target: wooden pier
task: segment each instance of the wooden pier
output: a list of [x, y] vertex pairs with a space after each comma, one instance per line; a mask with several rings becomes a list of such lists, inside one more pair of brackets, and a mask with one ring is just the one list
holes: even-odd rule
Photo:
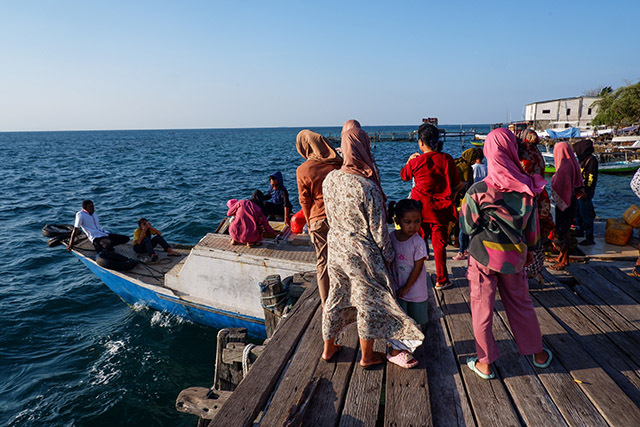
[[[425, 332], [425, 343], [415, 354], [420, 363], [417, 368], [406, 370], [391, 364], [367, 372], [360, 367], [357, 335], [354, 327], [347, 328], [337, 340], [344, 347], [333, 364], [321, 361], [321, 318], [317, 288], [307, 289], [290, 315], [281, 324], [245, 378], [211, 421], [210, 426], [284, 425], [333, 426], [428, 426], [520, 425], [541, 426], [577, 425], [594, 426], [639, 426], [640, 419], [640, 281], [627, 275], [610, 263], [571, 264], [570, 274], [557, 277], [545, 271], [545, 284], [531, 283], [530, 291], [542, 330], [544, 343], [553, 353], [553, 362], [548, 369], [535, 369], [529, 357], [519, 356], [499, 297], [496, 303], [494, 331], [502, 355], [493, 366], [497, 379], [482, 380], [466, 367], [465, 359], [475, 353], [465, 268], [452, 268], [453, 287], [435, 294], [430, 285], [429, 320]], [[378, 350], [384, 349], [384, 342], [377, 341]]]
[[[394, 132], [372, 131], [367, 132], [367, 133], [372, 143], [383, 142], [417, 142], [417, 131], [405, 132]], [[439, 129], [441, 138], [445, 140], [449, 138], [454, 139], [459, 139], [463, 138], [471, 140], [475, 138], [476, 133], [475, 129], [471, 130], [448, 131], [444, 129]], [[329, 134], [324, 136], [331, 142], [338, 145], [342, 139], [338, 132], [337, 134]]]

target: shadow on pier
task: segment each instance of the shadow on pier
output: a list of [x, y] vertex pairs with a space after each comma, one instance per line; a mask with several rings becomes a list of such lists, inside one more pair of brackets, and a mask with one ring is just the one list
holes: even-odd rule
[[[489, 381], [482, 380], [465, 366], [466, 358], [475, 353], [465, 268], [452, 268], [454, 287], [435, 293], [430, 285], [429, 320], [425, 332], [425, 344], [415, 353], [420, 365], [409, 371], [390, 364], [376, 370], [366, 371], [360, 368], [357, 334], [354, 327], [347, 329], [337, 340], [344, 347], [333, 364], [322, 361], [321, 317], [317, 289], [308, 288], [290, 315], [283, 321], [247, 375], [211, 422], [210, 426], [246, 426], [255, 423], [265, 426], [296, 425], [320, 426], [431, 425], [443, 426], [528, 425], [640, 425], [640, 305], [640, 281], [627, 275], [611, 264], [570, 266], [571, 278], [561, 281], [545, 270], [545, 284], [530, 283], [530, 291], [538, 316], [545, 346], [553, 351], [554, 359], [548, 370], [535, 368], [529, 357], [519, 356], [500, 299], [496, 301], [494, 332], [502, 355], [494, 365], [497, 378]], [[384, 349], [384, 341], [375, 343], [379, 350]]]

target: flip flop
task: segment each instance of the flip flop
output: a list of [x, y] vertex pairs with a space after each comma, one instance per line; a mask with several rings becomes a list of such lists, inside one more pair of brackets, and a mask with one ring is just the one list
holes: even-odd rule
[[565, 269], [567, 265], [560, 266], [557, 264], [555, 264], [548, 267], [552, 269], [553, 270], [557, 271], [561, 271], [565, 270]]
[[418, 365], [419, 362], [414, 358], [412, 354], [405, 350], [402, 351], [393, 357], [390, 353], [387, 353], [386, 357], [388, 361], [401, 367], [406, 369], [410, 369]]
[[476, 367], [476, 363], [479, 359], [476, 357], [470, 357], [468, 358], [467, 359], [467, 366], [481, 378], [487, 380], [495, 378], [495, 374], [492, 369], [491, 374], [486, 374], [482, 372]]
[[541, 364], [536, 362], [534, 353], [531, 355], [534, 366], [535, 366], [539, 368], [548, 368], [552, 360], [552, 355], [551, 351], [546, 348], [542, 349], [548, 354], [548, 358], [546, 362]]
[[640, 277], [640, 265], [635, 265], [633, 270], [632, 271], [632, 275], [636, 277]]
[[436, 284], [433, 289], [440, 290], [446, 289], [452, 286], [452, 282], [449, 281], [442, 284], [437, 282], [436, 283]]
[[176, 252], [171, 252], [173, 253], [168, 253], [168, 256], [172, 256], [176, 257], [181, 256], [180, 254]]
[[324, 359], [321, 355], [321, 360], [326, 363], [332, 363], [335, 361], [336, 357], [341, 350], [342, 350], [342, 346], [340, 345], [336, 345], [337, 349], [336, 350], [329, 359]]
[[361, 367], [365, 370], [373, 370], [380, 366], [385, 364], [386, 362], [386, 355], [382, 353], [378, 352], [374, 352], [378, 357], [380, 361], [376, 363], [371, 364], [364, 366], [359, 363]]

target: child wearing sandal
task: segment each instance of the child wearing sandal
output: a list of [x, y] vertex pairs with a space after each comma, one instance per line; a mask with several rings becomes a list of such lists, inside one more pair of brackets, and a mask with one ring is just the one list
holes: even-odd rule
[[539, 323], [529, 295], [527, 278], [524, 267], [533, 261], [532, 251], [537, 248], [539, 237], [539, 225], [536, 206], [536, 197], [544, 188], [546, 181], [539, 175], [528, 176], [523, 170], [518, 157], [518, 149], [515, 135], [507, 129], [499, 128], [488, 134], [484, 147], [484, 153], [487, 160], [488, 174], [484, 180], [473, 185], [466, 194], [461, 210], [460, 226], [470, 236], [469, 257], [467, 275], [469, 286], [472, 319], [477, 356], [467, 358], [467, 366], [483, 379], [495, 378], [495, 373], [491, 365], [500, 355], [492, 330], [495, 293], [499, 290], [506, 314], [521, 355], [531, 355], [535, 367], [546, 368], [552, 360], [551, 352], [543, 348]]
[[[394, 217], [395, 222], [400, 228], [390, 232], [390, 239], [395, 251], [395, 258], [392, 266], [392, 270], [395, 281], [396, 298], [401, 308], [420, 325], [426, 324], [428, 320], [427, 313], [427, 304], [428, 294], [426, 272], [424, 266], [424, 262], [427, 256], [427, 248], [424, 240], [419, 234], [422, 222], [422, 205], [418, 200], [404, 199], [395, 204], [391, 202], [389, 206], [389, 217]], [[389, 340], [390, 348], [387, 354], [387, 360], [404, 368], [414, 368], [418, 363], [406, 346], [396, 340]]]

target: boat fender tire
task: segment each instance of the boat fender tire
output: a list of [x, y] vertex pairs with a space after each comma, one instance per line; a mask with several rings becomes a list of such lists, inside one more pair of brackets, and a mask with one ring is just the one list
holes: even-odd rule
[[49, 247], [55, 247], [61, 245], [63, 242], [71, 236], [60, 235], [60, 236], [53, 237], [49, 239], [47, 243]]
[[125, 256], [116, 252], [102, 252], [97, 255], [96, 260], [97, 264], [104, 268], [117, 271], [128, 271], [134, 268], [138, 264], [138, 260], [133, 259]]
[[42, 229], [43, 236], [48, 237], [53, 237], [62, 236], [69, 237], [74, 227], [73, 225], [69, 224], [46, 224]]

